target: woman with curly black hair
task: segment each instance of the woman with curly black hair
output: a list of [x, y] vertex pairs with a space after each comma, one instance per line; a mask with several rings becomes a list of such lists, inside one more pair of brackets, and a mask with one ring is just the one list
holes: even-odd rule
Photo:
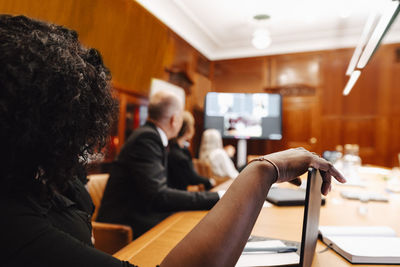
[[100, 54], [94, 49], [86, 49], [78, 42], [77, 33], [62, 27], [41, 22], [21, 16], [17, 17], [0, 15], [0, 139], [2, 143], [0, 184], [0, 234], [2, 242], [0, 246], [1, 266], [124, 266], [128, 265], [94, 249], [91, 240], [91, 217], [93, 205], [88, 194], [79, 178], [84, 172], [84, 163], [90, 154], [104, 146], [112, 117], [116, 110], [116, 101], [112, 98], [110, 88], [110, 72], [103, 64]]
[[[0, 266], [72, 266], [76, 267], [83, 266], [131, 266], [93, 248], [91, 237], [91, 218], [93, 204], [80, 179], [88, 156], [105, 144], [109, 127], [117, 105], [110, 92], [110, 73], [103, 64], [100, 54], [94, 49], [86, 49], [79, 42], [76, 33], [65, 28], [19, 16], [0, 15], [0, 139], [2, 143], [2, 152], [0, 160], [0, 238]], [[160, 266], [233, 266], [238, 259], [257, 217], [270, 187], [274, 182], [297, 181], [295, 177], [305, 172], [310, 165], [325, 170], [324, 181], [321, 191], [325, 194], [329, 191], [331, 175], [343, 182], [343, 177], [326, 161], [303, 149], [293, 149], [265, 156], [247, 166], [241, 173], [224, 196], [208, 214], [162, 262]]]

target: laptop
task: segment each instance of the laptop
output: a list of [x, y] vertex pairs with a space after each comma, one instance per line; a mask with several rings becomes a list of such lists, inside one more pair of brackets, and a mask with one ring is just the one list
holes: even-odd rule
[[[274, 187], [272, 187], [269, 192], [267, 196], [266, 200], [271, 203], [278, 206], [304, 206], [305, 202], [306, 190], [301, 188], [294, 189], [290, 188]], [[321, 205], [325, 205], [325, 198], [322, 198], [321, 203]]]
[[320, 215], [321, 199], [321, 194], [322, 178], [320, 172], [314, 168], [310, 168], [308, 171], [307, 185], [306, 192], [306, 201], [304, 211], [303, 222], [302, 237], [300, 251], [300, 262], [298, 266], [303, 267], [310, 267], [312, 264], [318, 237], [319, 219]]
[[[312, 263], [315, 251], [318, 235], [319, 219], [321, 203], [321, 192], [322, 178], [319, 171], [313, 168], [309, 168], [308, 172], [306, 193], [305, 196], [305, 204], [303, 220], [302, 235], [301, 243], [283, 240], [281, 241], [287, 245], [294, 246], [300, 246], [300, 248], [297, 252], [299, 255], [299, 262], [287, 264], [283, 263], [271, 265], [267, 255], [265, 258], [265, 265], [261, 264], [253, 264], [248, 266], [287, 266], [310, 267]], [[268, 240], [271, 238], [255, 237], [251, 237], [248, 242], [257, 241]], [[284, 257], [286, 253], [278, 253]]]

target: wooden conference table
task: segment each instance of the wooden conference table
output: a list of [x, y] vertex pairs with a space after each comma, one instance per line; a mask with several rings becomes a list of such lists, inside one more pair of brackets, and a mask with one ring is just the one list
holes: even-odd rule
[[[400, 237], [400, 194], [388, 194], [385, 190], [384, 174], [378, 174], [376, 168], [363, 168], [362, 176], [367, 184], [367, 188], [357, 188], [349, 186], [334, 184], [332, 191], [327, 198], [326, 205], [321, 208], [320, 219], [320, 225], [346, 225], [369, 226], [385, 225], [393, 228]], [[122, 260], [126, 260], [142, 267], [153, 267], [160, 263], [172, 248], [206, 215], [208, 211], [190, 211], [186, 212], [179, 212], [169, 217], [124, 248], [113, 255]], [[302, 222], [304, 207], [280, 207], [268, 205], [268, 207], [263, 207], [251, 234], [261, 236], [297, 241], [301, 241]], [[360, 201], [346, 200], [339, 195], [342, 190], [372, 191], [384, 194], [389, 197], [389, 203], [377, 202], [368, 202], [367, 207], [367, 214], [359, 213]], [[352, 266], [349, 262], [330, 249], [322, 252], [327, 246], [318, 240], [318, 242], [312, 267], [329, 267]], [[227, 188], [231, 182], [229, 181], [219, 186], [216, 190]], [[356, 265], [359, 267], [364, 266], [370, 267], [375, 265]], [[377, 266], [394, 266], [392, 265], [376, 265]]]

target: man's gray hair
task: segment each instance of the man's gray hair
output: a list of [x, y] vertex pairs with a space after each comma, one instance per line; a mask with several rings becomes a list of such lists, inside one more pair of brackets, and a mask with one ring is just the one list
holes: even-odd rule
[[153, 120], [160, 122], [164, 120], [169, 119], [176, 113], [183, 109], [183, 105], [179, 97], [173, 93], [166, 91], [159, 91], [150, 97], [150, 102], [148, 108], [148, 117]]

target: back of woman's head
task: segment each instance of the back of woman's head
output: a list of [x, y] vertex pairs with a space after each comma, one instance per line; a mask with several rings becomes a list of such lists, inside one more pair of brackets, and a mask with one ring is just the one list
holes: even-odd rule
[[0, 15], [0, 138], [2, 144], [0, 181], [3, 187], [21, 188], [29, 186], [36, 180], [61, 187], [66, 181], [81, 171], [85, 158], [95, 150], [103, 146], [107, 140], [108, 130], [116, 105], [110, 91], [110, 74], [97, 50], [84, 48], [78, 41], [77, 33], [60, 26], [34, 20], [21, 16]]
[[184, 111], [183, 113], [183, 117], [182, 124], [180, 131], [178, 133], [177, 138], [183, 137], [184, 135], [190, 131], [190, 129], [193, 129], [195, 123], [193, 115], [189, 112], [188, 111]]
[[223, 147], [221, 135], [219, 131], [215, 129], [208, 129], [203, 132], [203, 134], [201, 140], [199, 156], [200, 159], [206, 159], [211, 151], [217, 149], [222, 149]]

